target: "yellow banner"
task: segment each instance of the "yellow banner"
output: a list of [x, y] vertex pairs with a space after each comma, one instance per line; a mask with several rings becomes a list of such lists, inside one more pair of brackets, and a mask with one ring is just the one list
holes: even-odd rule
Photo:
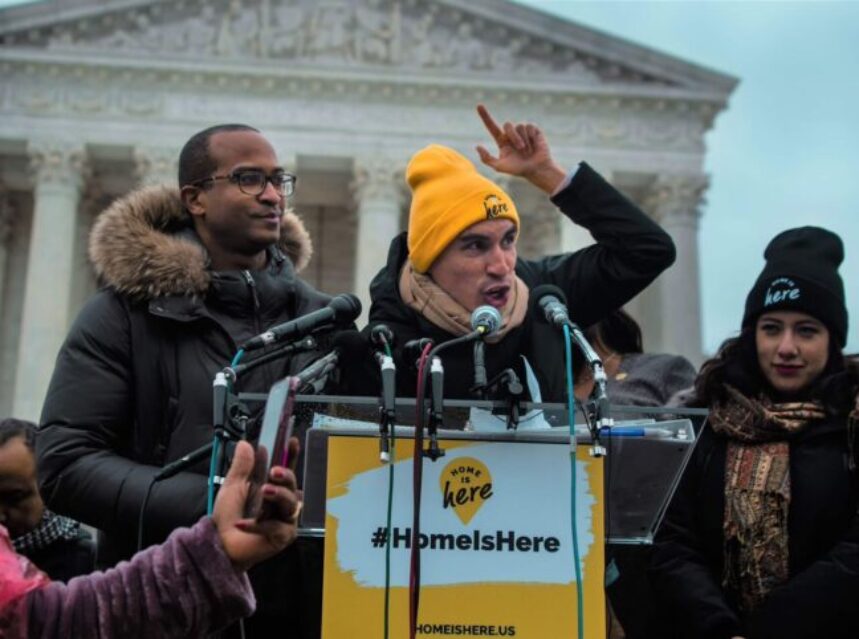
[[[446, 454], [437, 461], [424, 460], [421, 505], [421, 589], [417, 637], [465, 637], [480, 636], [549, 639], [577, 636], [577, 598], [571, 517], [571, 468], [568, 445], [549, 443], [442, 440]], [[387, 521], [390, 469], [379, 462], [377, 438], [333, 435], [329, 438], [323, 618], [323, 639], [383, 638], [386, 548], [390, 540], [390, 597], [389, 638], [408, 637], [408, 589], [412, 518], [412, 441], [396, 442], [392, 518], [389, 532]], [[603, 493], [603, 459], [590, 457], [585, 446], [577, 450], [576, 523], [583, 582], [585, 637], [605, 637]]]

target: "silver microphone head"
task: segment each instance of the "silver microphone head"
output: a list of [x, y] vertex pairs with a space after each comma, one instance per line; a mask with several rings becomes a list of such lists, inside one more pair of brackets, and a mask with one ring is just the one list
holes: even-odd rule
[[471, 316], [471, 326], [472, 330], [481, 332], [483, 336], [491, 335], [500, 329], [502, 321], [501, 314], [495, 307], [488, 305], [483, 305], [475, 309]]

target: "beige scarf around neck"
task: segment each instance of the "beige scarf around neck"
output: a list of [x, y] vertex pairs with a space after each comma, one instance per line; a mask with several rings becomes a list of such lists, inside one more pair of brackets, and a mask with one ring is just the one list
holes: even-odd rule
[[[471, 313], [434, 282], [430, 276], [416, 272], [408, 260], [401, 271], [399, 283], [400, 294], [405, 304], [419, 313], [436, 326], [457, 337], [471, 332]], [[497, 343], [510, 331], [523, 323], [528, 307], [529, 290], [526, 284], [516, 275], [510, 298], [501, 310], [502, 321], [501, 328], [485, 340], [490, 343]]]

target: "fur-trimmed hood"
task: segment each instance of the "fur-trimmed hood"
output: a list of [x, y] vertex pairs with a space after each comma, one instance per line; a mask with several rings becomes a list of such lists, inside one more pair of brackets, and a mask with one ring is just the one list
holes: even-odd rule
[[[170, 295], [202, 296], [209, 288], [211, 273], [208, 268], [208, 257], [202, 244], [191, 240], [178, 231], [189, 227], [189, 216], [181, 202], [178, 188], [165, 186], [152, 186], [136, 190], [117, 200], [98, 216], [90, 235], [89, 255], [99, 279], [119, 292], [139, 300], [147, 300]], [[309, 234], [301, 221], [293, 211], [287, 208], [282, 219], [279, 247], [291, 261], [296, 271], [302, 270], [308, 263], [312, 254], [312, 244]]]

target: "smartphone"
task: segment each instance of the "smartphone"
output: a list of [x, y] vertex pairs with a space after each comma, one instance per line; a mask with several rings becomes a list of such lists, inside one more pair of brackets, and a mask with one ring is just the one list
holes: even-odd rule
[[257, 444], [257, 460], [250, 492], [245, 509], [245, 516], [265, 520], [274, 516], [262, 498], [260, 487], [269, 480], [271, 468], [275, 466], [287, 467], [290, 461], [288, 457], [289, 448], [288, 443], [293, 431], [294, 416], [293, 412], [299, 381], [294, 377], [287, 377], [273, 385], [269, 391], [263, 415], [263, 419]]
[[299, 384], [296, 377], [287, 377], [273, 384], [269, 392], [264, 411], [263, 420], [257, 446], [258, 451], [264, 452], [266, 459], [264, 481], [267, 481], [272, 466], [287, 466], [289, 462], [288, 455], [288, 441], [292, 434], [294, 419], [293, 412], [296, 392]]

